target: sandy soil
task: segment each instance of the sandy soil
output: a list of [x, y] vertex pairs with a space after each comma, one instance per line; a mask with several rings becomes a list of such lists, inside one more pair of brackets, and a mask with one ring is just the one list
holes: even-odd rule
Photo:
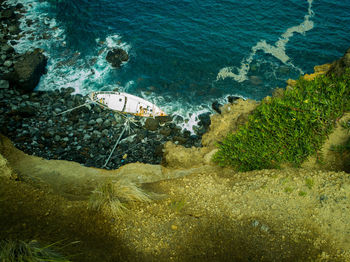
[[145, 190], [165, 194], [167, 198], [149, 203], [129, 203], [128, 210], [122, 216], [114, 217], [89, 210], [87, 201], [70, 201], [60, 196], [37, 189], [26, 183], [5, 178], [0, 179], [0, 211], [1, 238], [35, 239], [48, 243], [60, 241], [67, 243], [80, 240], [80, 243], [66, 247], [63, 252], [69, 255], [74, 255], [73, 261], [350, 261], [350, 255], [350, 174], [342, 172], [330, 172], [302, 169], [267, 170], [244, 173], [234, 173], [231, 169], [218, 169], [198, 172], [182, 178], [143, 185]]

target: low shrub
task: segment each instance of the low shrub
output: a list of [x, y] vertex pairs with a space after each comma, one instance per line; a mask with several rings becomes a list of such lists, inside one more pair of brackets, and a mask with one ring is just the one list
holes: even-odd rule
[[218, 144], [219, 150], [214, 156], [214, 161], [223, 166], [231, 166], [240, 171], [246, 171], [258, 169], [275, 168], [279, 168], [282, 163], [289, 163], [298, 166], [309, 156], [317, 152], [333, 129], [336, 120], [342, 116], [344, 112], [350, 110], [350, 70], [347, 70], [342, 76], [321, 76], [317, 77], [312, 81], [307, 81], [302, 78], [298, 80], [296, 86], [292, 89], [287, 89], [282, 97], [266, 99], [259, 105], [249, 118], [249, 121], [236, 132], [227, 136], [222, 143]]
[[54, 244], [47, 246], [42, 247], [38, 242], [34, 240], [27, 242], [19, 240], [2, 240], [0, 243], [0, 261], [13, 262], [40, 262], [44, 261], [61, 262], [69, 262], [69, 260], [51, 249]]

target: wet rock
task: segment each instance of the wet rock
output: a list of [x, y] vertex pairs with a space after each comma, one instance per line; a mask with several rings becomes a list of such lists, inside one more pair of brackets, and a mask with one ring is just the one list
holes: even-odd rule
[[172, 121], [172, 116], [157, 116], [156, 118], [159, 122], [159, 124], [162, 124], [167, 123]]
[[171, 128], [165, 127], [160, 129], [160, 134], [162, 134], [162, 135], [167, 137], [168, 136], [170, 135], [172, 131]]
[[13, 64], [13, 62], [9, 60], [5, 61], [3, 65], [6, 67], [11, 67]]
[[[11, 46], [7, 44], [3, 45], [1, 48], [1, 52], [5, 54], [13, 53], [14, 52], [14, 48]], [[6, 57], [5, 58], [6, 60]]]
[[107, 53], [106, 60], [114, 67], [119, 68], [122, 62], [125, 62], [129, 60], [129, 58], [128, 53], [124, 50], [120, 48], [115, 48]]
[[210, 112], [208, 112], [206, 113], [200, 114], [198, 117], [199, 121], [199, 125], [203, 126], [205, 129], [209, 127], [211, 123], [210, 116]]
[[103, 127], [106, 128], [110, 127], [111, 125], [111, 121], [108, 119], [106, 119], [103, 123]]
[[233, 103], [237, 100], [241, 98], [237, 96], [228, 96], [227, 99], [229, 103]]
[[218, 113], [221, 114], [221, 109], [220, 108], [222, 105], [217, 102], [219, 101], [214, 101], [212, 104], [212, 109]]
[[8, 20], [12, 18], [15, 18], [16, 16], [16, 15], [13, 9], [6, 9], [2, 11], [1, 14], [1, 20]]
[[97, 124], [100, 125], [103, 123], [103, 119], [101, 118], [97, 118], [96, 121]]
[[179, 136], [174, 136], [173, 139], [173, 141], [177, 142], [181, 144], [185, 144], [187, 141], [187, 139], [183, 137]]
[[47, 59], [43, 53], [43, 50], [39, 49], [35, 49], [34, 51], [28, 52], [22, 55], [20, 59], [14, 64], [14, 73], [9, 75], [9, 79], [10, 85], [14, 85], [16, 88], [25, 92], [32, 92], [39, 82], [40, 78], [45, 72], [45, 68], [47, 63]]
[[14, 25], [10, 25], [12, 26], [8, 27], [9, 33], [14, 35], [18, 35], [21, 31], [19, 27], [20, 26]]
[[0, 89], [8, 89], [9, 87], [9, 82], [5, 80], [0, 80]]
[[93, 131], [93, 135], [95, 135], [97, 137], [101, 137], [101, 135], [102, 133], [96, 130]]
[[26, 24], [29, 28], [33, 23], [33, 20], [29, 19], [26, 20]]
[[147, 118], [146, 122], [145, 123], [145, 128], [151, 131], [154, 131], [158, 129], [159, 125], [159, 120], [156, 118]]
[[17, 115], [23, 117], [30, 117], [35, 116], [36, 112], [35, 108], [34, 108], [30, 106], [22, 106], [24, 107], [19, 107], [19, 108], [12, 112], [12, 114]]
[[23, 8], [24, 7], [23, 4], [19, 3], [15, 6], [16, 11], [17, 10], [19, 10]]

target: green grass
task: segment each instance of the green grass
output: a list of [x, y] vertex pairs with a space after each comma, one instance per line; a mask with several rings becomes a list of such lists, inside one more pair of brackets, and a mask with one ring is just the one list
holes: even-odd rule
[[305, 186], [309, 189], [311, 190], [313, 188], [314, 184], [314, 180], [310, 178], [306, 178], [305, 181]]
[[293, 192], [294, 189], [291, 187], [286, 187], [284, 190], [284, 192], [289, 194]]
[[[341, 154], [343, 154], [347, 152], [350, 152], [350, 137], [349, 137], [346, 142], [342, 145], [332, 145], [331, 150], [332, 150]], [[348, 134], [350, 134], [350, 121], [345, 121], [341, 123], [342, 128], [346, 129]]]
[[0, 243], [0, 262], [41, 262], [45, 261], [56, 262], [68, 262], [71, 261], [51, 249], [54, 244], [43, 247], [36, 241], [34, 240], [27, 242], [19, 240], [2, 240]]
[[150, 202], [155, 199], [159, 199], [164, 196], [159, 194], [143, 191], [139, 186], [134, 183], [124, 179], [125, 180], [109, 180], [102, 183], [93, 191], [90, 197], [89, 206], [92, 209], [98, 211], [105, 211], [113, 216], [119, 216], [124, 214], [127, 209], [127, 205], [133, 202]]
[[292, 89], [286, 90], [283, 97], [267, 99], [259, 105], [249, 118], [249, 121], [236, 132], [227, 136], [222, 143], [218, 144], [219, 150], [214, 156], [214, 160], [221, 166], [231, 166], [240, 171], [247, 171], [259, 169], [279, 168], [282, 164], [287, 163], [298, 166], [309, 156], [317, 152], [333, 129], [336, 120], [342, 116], [344, 112], [350, 110], [350, 73], [349, 69], [345, 74], [339, 77], [333, 77], [320, 76], [311, 81], [307, 81], [301, 78], [297, 82], [296, 86]]
[[180, 201], [173, 200], [169, 205], [171, 209], [173, 209], [176, 213], [180, 213], [183, 210], [186, 205], [186, 201], [184, 200], [178, 200]]
[[308, 194], [304, 191], [299, 191], [298, 195], [303, 197], [307, 195]]

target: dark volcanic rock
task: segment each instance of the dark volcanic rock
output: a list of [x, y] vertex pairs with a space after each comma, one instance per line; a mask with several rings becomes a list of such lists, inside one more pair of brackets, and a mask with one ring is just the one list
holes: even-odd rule
[[345, 53], [343, 57], [336, 61], [332, 63], [331, 67], [327, 73], [327, 75], [331, 75], [333, 74], [337, 76], [341, 75], [345, 72], [346, 68], [349, 68], [350, 70], [350, 47]]
[[158, 129], [159, 125], [159, 120], [156, 118], [147, 118], [145, 124], [145, 128], [151, 131], [154, 131]]
[[233, 103], [237, 100], [241, 98], [237, 96], [228, 96], [227, 99], [229, 103]]
[[1, 19], [3, 20], [12, 19], [10, 18], [15, 18], [16, 16], [16, 15], [13, 9], [6, 9], [2, 11], [1, 15]]
[[217, 102], [219, 101], [214, 101], [212, 104], [212, 109], [216, 111], [217, 113], [221, 114], [221, 109], [220, 108], [222, 105]]
[[199, 125], [203, 126], [206, 129], [210, 126], [211, 122], [210, 116], [210, 112], [206, 112], [208, 113], [203, 113], [198, 116], [199, 121]]
[[124, 62], [128, 61], [129, 57], [127, 52], [120, 48], [117, 48], [112, 50], [107, 53], [106, 60], [114, 67], [119, 68], [122, 62]]
[[36, 111], [34, 107], [30, 106], [23, 106], [12, 112], [12, 114], [17, 115], [23, 117], [30, 117], [35, 116]]
[[156, 117], [155, 117], [159, 122], [161, 124], [168, 123], [166, 122], [171, 122], [172, 120], [172, 116], [158, 116]]
[[15, 62], [14, 67], [14, 72], [8, 75], [7, 78], [12, 86], [14, 86], [19, 89], [25, 92], [32, 92], [39, 82], [40, 78], [45, 72], [45, 68], [47, 63], [47, 57], [43, 54], [43, 50], [39, 49], [35, 49], [34, 51], [28, 52], [22, 55], [21, 55], [20, 59]]
[[5, 80], [0, 80], [0, 89], [8, 89], [9, 87], [9, 82]]

